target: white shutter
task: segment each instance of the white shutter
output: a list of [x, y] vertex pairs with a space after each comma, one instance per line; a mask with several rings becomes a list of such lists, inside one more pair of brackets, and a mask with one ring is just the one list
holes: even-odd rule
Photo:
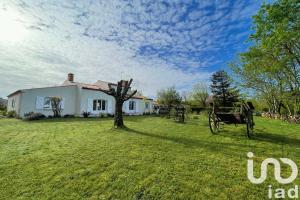
[[65, 103], [65, 98], [62, 98], [60, 103], [61, 109], [64, 109]]
[[88, 98], [87, 108], [87, 112], [92, 112], [93, 108], [93, 99], [92, 98]]
[[112, 111], [112, 101], [110, 100], [106, 101], [108, 102], [108, 113], [113, 114]]
[[136, 107], [135, 112], [138, 113], [140, 112], [139, 109], [140, 111], [139, 107], [140, 103], [139, 105], [139, 100], [135, 101], [136, 103]]
[[122, 111], [125, 112], [126, 112], [126, 101], [125, 101], [122, 106]]
[[125, 109], [126, 109], [125, 112], [128, 113], [130, 112], [129, 107], [129, 100], [128, 100], [125, 105], [126, 106]]
[[36, 109], [43, 109], [44, 103], [44, 97], [37, 96], [36, 101]]

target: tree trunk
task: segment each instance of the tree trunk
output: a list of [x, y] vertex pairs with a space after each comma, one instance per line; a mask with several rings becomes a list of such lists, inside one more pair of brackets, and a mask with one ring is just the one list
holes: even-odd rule
[[116, 98], [115, 97], [116, 102], [115, 107], [114, 125], [116, 128], [120, 128], [124, 127], [122, 108], [123, 104], [123, 100]]

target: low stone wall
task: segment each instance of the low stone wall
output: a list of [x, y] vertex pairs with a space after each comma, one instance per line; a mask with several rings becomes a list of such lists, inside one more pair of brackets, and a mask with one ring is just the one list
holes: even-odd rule
[[285, 115], [273, 114], [269, 112], [265, 112], [261, 113], [261, 116], [265, 118], [275, 119], [279, 119], [285, 121], [291, 122], [292, 123], [296, 123], [300, 124], [300, 116], [298, 115]]

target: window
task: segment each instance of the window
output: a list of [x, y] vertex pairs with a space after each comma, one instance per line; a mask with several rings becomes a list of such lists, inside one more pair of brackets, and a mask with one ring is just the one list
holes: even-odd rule
[[95, 111], [99, 110], [97, 111], [102, 110], [102, 111], [106, 110], [106, 101], [104, 100], [99, 99], [95, 99], [94, 101], [93, 99], [93, 110]]
[[97, 110], [97, 106], [98, 100], [93, 100], [93, 109], [94, 111]]
[[104, 100], [103, 99], [101, 103], [102, 107], [102, 110], [106, 110], [106, 101]]
[[13, 109], [15, 106], [15, 99], [12, 99], [11, 105]]
[[45, 97], [44, 100], [43, 108], [47, 108], [50, 109], [51, 107], [51, 97]]
[[150, 105], [149, 107], [149, 102], [145, 102], [145, 109], [149, 109]]
[[133, 101], [129, 101], [129, 110], [135, 110], [135, 102]]

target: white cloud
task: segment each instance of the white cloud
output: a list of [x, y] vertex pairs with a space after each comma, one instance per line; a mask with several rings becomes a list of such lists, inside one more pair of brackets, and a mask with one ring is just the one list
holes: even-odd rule
[[[202, 1], [198, 8], [188, 15], [191, 20], [181, 19], [188, 9], [189, 3], [185, 1], [177, 2], [173, 1], [168, 5], [163, 2], [142, 3], [138, 1], [128, 4], [118, 0], [106, 1], [79, 1], [75, 0], [61, 1], [41, 1], [37, 0], [17, 1], [4, 0], [0, 5], [0, 9], [12, 9], [19, 13], [22, 17], [19, 22], [30, 32], [26, 39], [21, 43], [10, 46], [6, 44], [0, 43], [0, 71], [1, 75], [0, 83], [1, 87], [0, 96], [5, 96], [17, 89], [58, 84], [62, 82], [69, 71], [75, 73], [76, 79], [83, 82], [92, 83], [99, 79], [109, 81], [116, 81], [122, 78], [133, 78], [135, 86], [146, 95], [154, 96], [159, 89], [174, 85], [180, 89], [189, 87], [195, 82], [208, 79], [211, 72], [207, 67], [222, 62], [213, 55], [207, 56], [206, 51], [215, 51], [223, 44], [229, 45], [222, 36], [226, 28], [226, 24], [237, 20], [237, 15], [242, 12], [244, 18], [248, 17], [249, 13], [253, 10], [253, 6], [243, 11], [245, 5], [239, 1], [233, 5], [234, 12], [229, 12], [228, 2], [219, 3], [219, 1]], [[219, 11], [210, 16], [206, 10], [206, 6], [215, 6]], [[147, 45], [155, 50], [141, 51], [141, 47]]]

